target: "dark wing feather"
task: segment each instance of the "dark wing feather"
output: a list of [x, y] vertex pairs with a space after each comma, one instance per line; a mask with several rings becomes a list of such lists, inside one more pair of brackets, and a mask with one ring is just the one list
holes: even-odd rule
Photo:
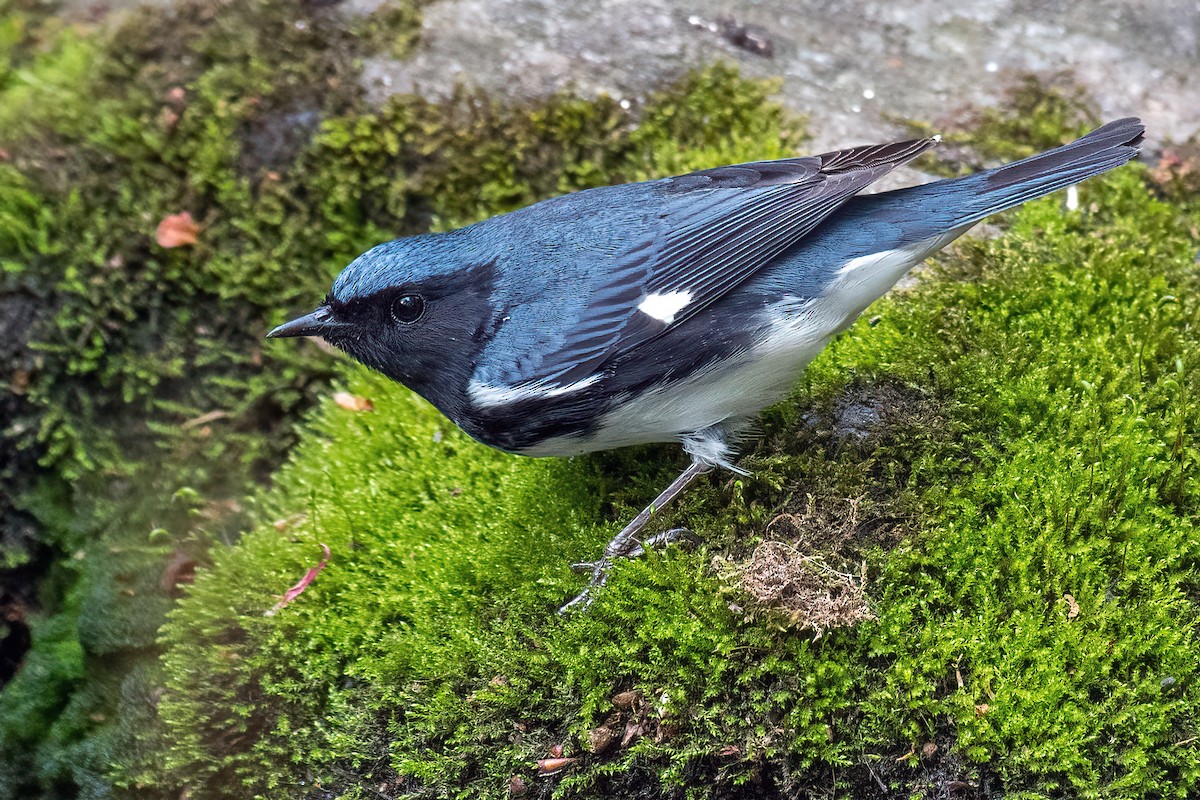
[[[578, 322], [556, 351], [546, 355], [525, 381], [563, 386], [588, 378], [611, 359], [653, 339], [719, 300], [802, 238], [845, 201], [887, 173], [937, 144], [934, 138], [842, 150], [817, 156], [723, 167], [683, 175], [666, 181], [662, 208], [651, 230], [617, 259], [609, 279], [595, 291]], [[640, 302], [650, 295], [689, 291], [692, 300], [668, 323], [637, 311]]]

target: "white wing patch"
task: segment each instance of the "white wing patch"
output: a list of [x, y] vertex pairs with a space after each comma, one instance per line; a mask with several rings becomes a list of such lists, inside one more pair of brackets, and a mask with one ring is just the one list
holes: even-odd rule
[[693, 299], [693, 292], [685, 290], [678, 290], [665, 293], [654, 293], [642, 300], [637, 309], [642, 312], [666, 325], [672, 324], [676, 315], [686, 307]]
[[1079, 190], [1077, 185], [1071, 185], [1067, 187], [1065, 204], [1066, 208], [1069, 212], [1074, 212], [1079, 210], [1080, 203], [1079, 196]]
[[600, 374], [594, 374], [585, 379], [563, 386], [545, 382], [532, 382], [510, 386], [493, 386], [473, 380], [469, 383], [468, 391], [475, 406], [481, 408], [507, 405], [525, 400], [555, 397], [582, 390], [596, 383], [600, 378]]

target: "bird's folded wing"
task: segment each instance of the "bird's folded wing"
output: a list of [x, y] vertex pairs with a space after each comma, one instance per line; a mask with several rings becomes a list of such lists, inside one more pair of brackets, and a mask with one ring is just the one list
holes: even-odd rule
[[609, 276], [592, 292], [580, 317], [552, 351], [525, 359], [526, 368], [510, 384], [559, 389], [590, 382], [609, 361], [663, 334], [726, 295], [807, 234], [846, 200], [899, 165], [912, 159], [937, 144], [934, 138], [848, 149], [804, 158], [730, 166], [696, 172], [664, 181], [660, 206], [649, 230], [615, 259]]

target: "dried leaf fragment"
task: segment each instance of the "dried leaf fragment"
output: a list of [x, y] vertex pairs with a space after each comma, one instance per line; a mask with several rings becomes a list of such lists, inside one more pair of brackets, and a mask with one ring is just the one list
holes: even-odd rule
[[323, 556], [318, 565], [309, 569], [306, 573], [296, 584], [289, 588], [276, 604], [271, 609], [264, 613], [264, 616], [273, 616], [281, 609], [305, 591], [325, 567], [331, 556], [330, 548], [322, 543]]
[[301, 524], [307, 520], [307, 514], [303, 513], [296, 513], [283, 518], [278, 519], [273, 522], [273, 526], [278, 532], [283, 533]]
[[618, 708], [628, 710], [641, 700], [641, 693], [636, 690], [629, 690], [615, 695], [611, 698], [612, 704]]
[[168, 215], [161, 220], [157, 228], [155, 237], [157, 242], [161, 247], [170, 249], [197, 243], [200, 228], [189, 212], [185, 211], [178, 214]]
[[205, 425], [209, 423], [223, 419], [228, 416], [228, 412], [221, 409], [215, 409], [188, 420], [180, 424], [180, 430], [187, 430]]
[[588, 742], [590, 751], [596, 754], [603, 754], [612, 748], [618, 739], [617, 732], [613, 728], [606, 726], [591, 729], [588, 734]]
[[178, 586], [185, 583], [194, 583], [197, 562], [192, 556], [182, 549], [176, 549], [162, 572], [160, 579], [160, 589], [169, 594], [173, 594]]
[[369, 412], [374, 410], [374, 406], [372, 401], [366, 398], [346, 392], [336, 392], [333, 396], [333, 400], [339, 407], [349, 411], [360, 412]]
[[1081, 609], [1075, 597], [1069, 593], [1064, 593], [1063, 598], [1068, 604], [1067, 619], [1074, 619], [1079, 616]]
[[639, 722], [635, 720], [630, 720], [626, 725], [624, 732], [621, 739], [620, 745], [623, 749], [627, 747], [645, 734], [645, 727]]
[[30, 373], [26, 370], [18, 369], [13, 372], [9, 382], [9, 391], [16, 396], [23, 396], [27, 390], [30, 380]]
[[551, 775], [557, 773], [576, 761], [578, 759], [572, 758], [545, 758], [536, 761], [537, 769], [539, 775]]

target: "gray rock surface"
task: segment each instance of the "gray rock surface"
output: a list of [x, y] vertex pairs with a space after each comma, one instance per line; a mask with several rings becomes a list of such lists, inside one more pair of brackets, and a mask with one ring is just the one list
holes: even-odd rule
[[[1090, 0], [1070, 3], [1051, 0], [908, 0], [901, 2], [814, 0], [586, 0], [440, 0], [426, 9], [422, 44], [409, 60], [370, 59], [363, 78], [374, 100], [396, 92], [415, 92], [431, 97], [445, 96], [459, 81], [511, 98], [533, 98], [568, 88], [588, 94], [603, 92], [636, 104], [650, 88], [718, 58], [739, 63], [746, 74], [782, 78], [781, 100], [791, 109], [809, 116], [817, 150], [884, 139], [902, 132], [895, 118], [946, 119], [960, 109], [996, 103], [1017, 74], [1068, 71], [1094, 96], [1105, 118], [1136, 114], [1147, 119], [1151, 141], [1184, 140], [1200, 128], [1200, 3], [1195, 0]], [[736, 45], [719, 22], [724, 17], [751, 27], [750, 48]], [[367, 10], [379, 0], [348, 0], [353, 11]], [[773, 54], [760, 53], [765, 39]]]

